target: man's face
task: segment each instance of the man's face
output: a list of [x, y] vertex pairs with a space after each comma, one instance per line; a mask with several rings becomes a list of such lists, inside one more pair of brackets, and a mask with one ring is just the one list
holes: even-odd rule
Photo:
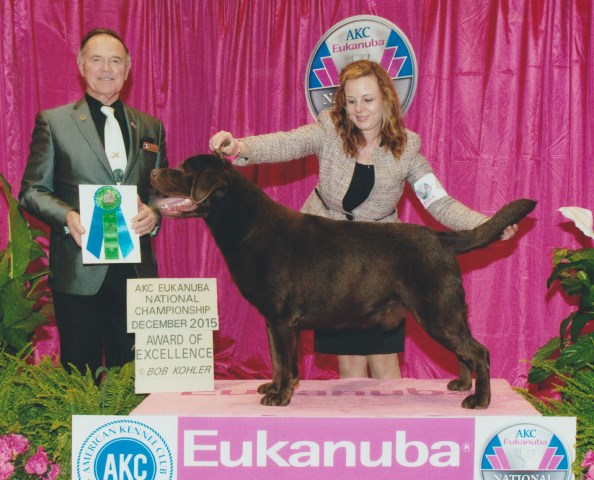
[[130, 70], [130, 65], [127, 59], [125, 48], [120, 41], [110, 35], [100, 34], [90, 38], [86, 44], [78, 61], [79, 70], [87, 85], [86, 92], [104, 104], [109, 105], [116, 101]]

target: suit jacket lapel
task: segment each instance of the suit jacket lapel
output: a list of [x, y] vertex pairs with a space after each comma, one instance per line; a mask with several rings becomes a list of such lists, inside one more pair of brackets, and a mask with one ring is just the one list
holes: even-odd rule
[[124, 105], [124, 109], [130, 137], [130, 151], [128, 157], [127, 168], [124, 176], [123, 183], [128, 179], [138, 159], [139, 149], [138, 147], [140, 143], [139, 134], [140, 122], [134, 112]]
[[72, 113], [72, 118], [75, 124], [79, 129], [82, 135], [96, 154], [99, 161], [111, 176], [113, 176], [112, 170], [106, 155], [105, 150], [98, 135], [95, 124], [90, 113], [88, 105], [84, 99], [82, 99], [74, 105]]

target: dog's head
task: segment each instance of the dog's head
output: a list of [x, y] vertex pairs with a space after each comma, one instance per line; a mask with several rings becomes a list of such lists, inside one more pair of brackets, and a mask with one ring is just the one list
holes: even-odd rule
[[206, 216], [210, 210], [214, 198], [224, 193], [229, 181], [229, 173], [230, 165], [224, 160], [215, 155], [204, 155], [192, 156], [183, 162], [175, 169], [152, 169], [150, 179], [152, 187], [164, 197], [155, 200], [154, 204], [163, 215], [177, 217]]

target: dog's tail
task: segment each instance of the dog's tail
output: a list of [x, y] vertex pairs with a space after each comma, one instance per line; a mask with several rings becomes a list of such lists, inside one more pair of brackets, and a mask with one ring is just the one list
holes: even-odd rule
[[471, 230], [465, 230], [446, 232], [439, 232], [440, 240], [447, 245], [451, 246], [456, 253], [464, 253], [478, 248], [482, 248], [499, 239], [506, 227], [517, 223], [532, 211], [535, 207], [537, 202], [529, 199], [519, 199], [506, 205], [484, 223]]

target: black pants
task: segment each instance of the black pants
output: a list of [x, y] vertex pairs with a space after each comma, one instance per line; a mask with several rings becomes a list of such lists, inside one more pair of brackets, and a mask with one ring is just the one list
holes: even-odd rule
[[88, 296], [67, 294], [54, 291], [53, 296], [56, 319], [60, 340], [60, 359], [65, 368], [70, 369], [70, 363], [84, 374], [88, 365], [94, 376], [100, 366], [110, 367], [122, 365], [134, 359], [134, 334], [127, 334], [126, 291], [128, 278], [136, 278], [135, 268], [129, 264], [114, 264], [109, 266], [107, 275], [97, 294]]

